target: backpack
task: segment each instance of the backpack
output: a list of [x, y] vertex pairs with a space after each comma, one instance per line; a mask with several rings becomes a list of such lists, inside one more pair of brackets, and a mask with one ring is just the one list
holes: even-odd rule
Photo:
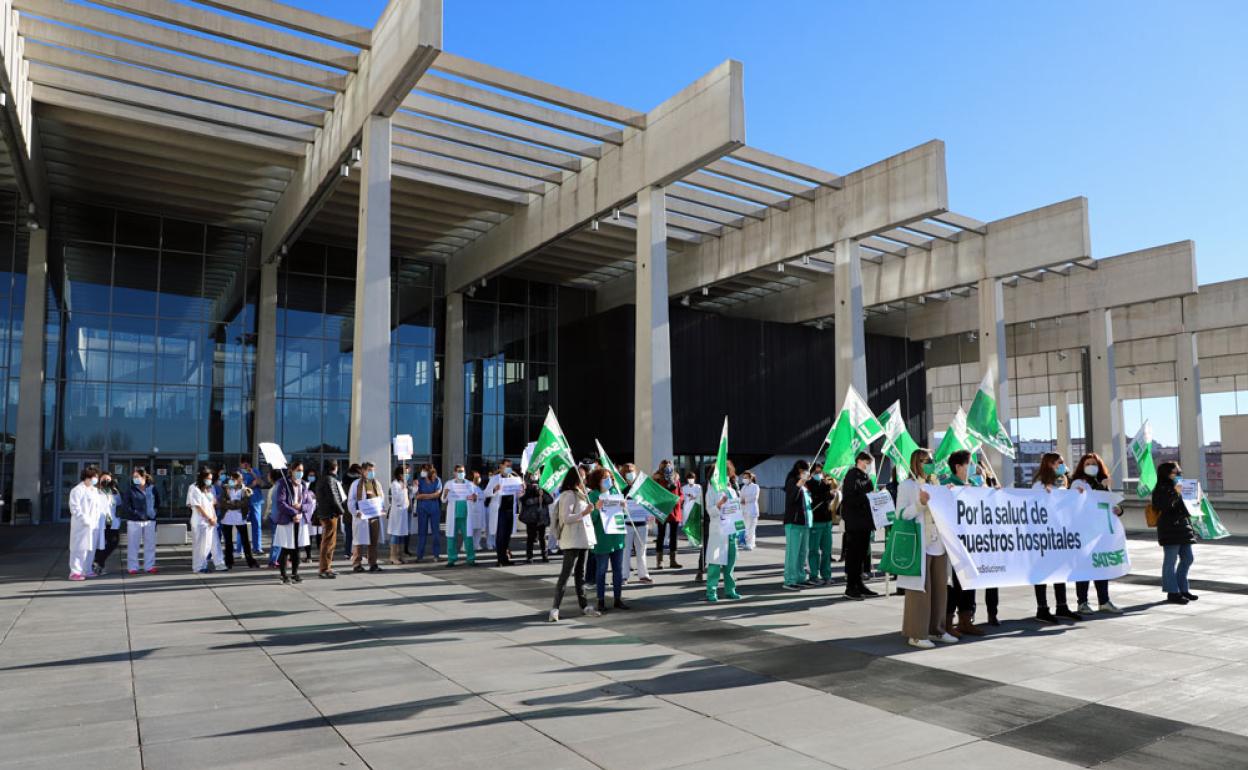
[[1153, 506], [1151, 502], [1148, 502], [1145, 507], [1145, 515], [1146, 525], [1151, 528], [1157, 528], [1159, 521], [1160, 511]]

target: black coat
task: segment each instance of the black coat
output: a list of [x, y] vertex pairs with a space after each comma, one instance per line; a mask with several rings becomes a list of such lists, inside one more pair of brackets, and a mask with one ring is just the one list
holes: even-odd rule
[[545, 527], [550, 525], [549, 506], [553, 501], [552, 496], [533, 483], [526, 485], [525, 491], [520, 500], [519, 520], [527, 526]]
[[1157, 535], [1158, 543], [1163, 546], [1172, 545], [1194, 544], [1197, 539], [1187, 508], [1179, 492], [1172, 483], [1160, 480], [1152, 493], [1151, 503], [1158, 514]]
[[874, 485], [867, 474], [858, 468], [853, 466], [846, 474], [841, 487], [842, 495], [841, 514], [844, 532], [868, 532], [875, 529], [874, 522], [867, 494], [874, 491]]
[[806, 526], [805, 506], [802, 492], [802, 487], [798, 482], [798, 475], [791, 474], [786, 478], [784, 487], [785, 503], [783, 522], [786, 525], [792, 524]]
[[340, 491], [340, 485], [331, 483], [331, 477], [326, 474], [319, 477], [314, 493], [316, 503], [315, 518], [319, 520], [330, 520], [336, 517], [340, 517], [346, 514], [345, 500]]
[[817, 523], [831, 523], [833, 510], [831, 504], [833, 497], [832, 489], [826, 481], [816, 481], [812, 479], [807, 481], [806, 487], [811, 496], [812, 514], [812, 522]]

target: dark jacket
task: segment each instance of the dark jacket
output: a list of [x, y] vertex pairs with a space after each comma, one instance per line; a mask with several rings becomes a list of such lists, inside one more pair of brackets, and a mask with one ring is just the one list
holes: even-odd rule
[[1187, 508], [1179, 492], [1169, 480], [1160, 480], [1152, 492], [1151, 503], [1158, 512], [1157, 536], [1158, 542], [1161, 546], [1173, 545], [1194, 544], [1197, 539]]
[[874, 486], [867, 474], [855, 466], [846, 473], [841, 488], [842, 495], [841, 514], [844, 532], [867, 532], [875, 529], [874, 522], [867, 494], [874, 491]]
[[345, 498], [345, 492], [340, 485], [331, 482], [331, 476], [327, 474], [319, 478], [314, 492], [316, 501], [315, 517], [319, 520], [328, 520], [346, 515]]
[[833, 492], [826, 480], [816, 481], [813, 478], [807, 481], [806, 486], [811, 498], [812, 514], [812, 522], [817, 523], [830, 523], [833, 519], [833, 509], [831, 504], [833, 499]]
[[[141, 488], [132, 484], [119, 494], [118, 509], [120, 519], [128, 521], [140, 521], [155, 520], [157, 511], [160, 505], [159, 494], [154, 486], [146, 486]], [[147, 497], [145, 490], [150, 490], [152, 497], [151, 511], [148, 510]]]
[[784, 487], [785, 503], [783, 522], [786, 525], [792, 524], [806, 526], [805, 506], [802, 492], [803, 488], [798, 482], [798, 476], [792, 473], [786, 478]]
[[548, 507], [553, 501], [552, 496], [544, 491], [533, 482], [526, 485], [525, 491], [520, 500], [519, 520], [527, 526], [533, 526], [544, 527], [550, 524]]

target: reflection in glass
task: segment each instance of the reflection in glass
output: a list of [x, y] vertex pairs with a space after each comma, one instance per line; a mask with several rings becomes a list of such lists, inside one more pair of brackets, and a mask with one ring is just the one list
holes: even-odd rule
[[139, 382], [152, 383], [154, 374], [157, 350], [156, 341], [156, 327], [154, 319], [113, 316], [111, 330], [112, 346], [110, 372], [111, 380], [121, 382]]

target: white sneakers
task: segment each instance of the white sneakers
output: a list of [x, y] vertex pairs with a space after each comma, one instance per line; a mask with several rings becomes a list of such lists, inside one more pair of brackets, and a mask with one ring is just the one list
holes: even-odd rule
[[548, 622], [559, 622], [559, 610], [556, 608], [552, 608], [548, 614]]
[[959, 638], [952, 635], [945, 631], [942, 635], [932, 635], [928, 638], [933, 642], [937, 642], [943, 644], [951, 644], [960, 642]]
[[911, 638], [907, 640], [909, 645], [921, 649], [932, 649], [936, 646], [934, 642], [926, 639]]
[[1098, 606], [1099, 611], [1114, 614], [1122, 614], [1123, 610], [1115, 605], [1112, 601], [1108, 601]]
[[1086, 615], [1087, 614], [1093, 614], [1093, 610], [1088, 602], [1085, 601], [1078, 604], [1077, 613]]

